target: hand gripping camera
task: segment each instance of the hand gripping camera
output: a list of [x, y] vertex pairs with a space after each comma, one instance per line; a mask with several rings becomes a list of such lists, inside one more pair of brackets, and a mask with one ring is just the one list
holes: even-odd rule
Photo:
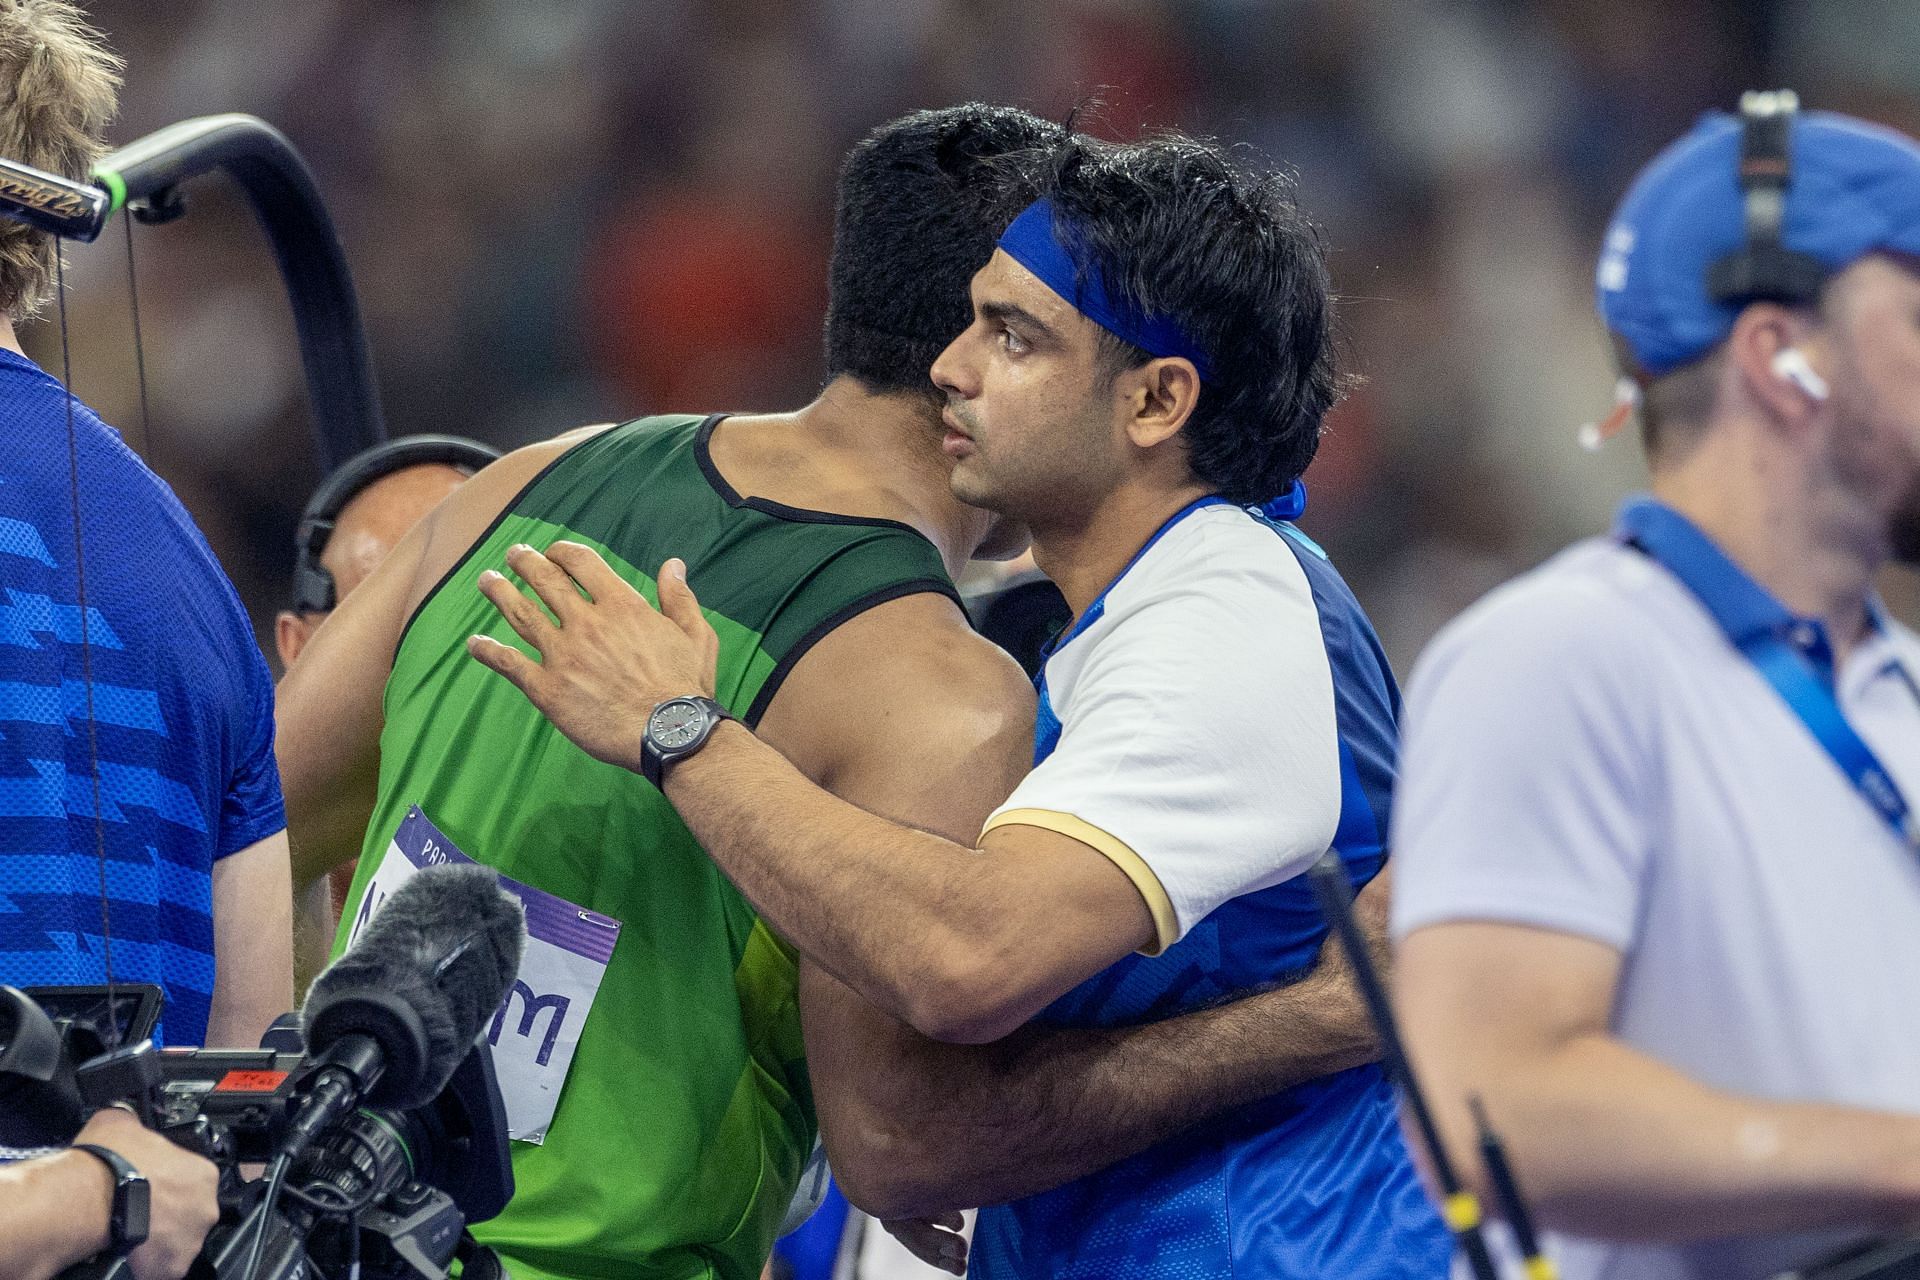
[[[90, 1109], [129, 1103], [152, 1128], [219, 1166], [221, 1215], [192, 1274], [202, 1280], [298, 1280], [348, 1276], [441, 1280], [458, 1256], [468, 1277], [498, 1276], [498, 1262], [466, 1234], [466, 1225], [498, 1214], [513, 1193], [504, 1111], [488, 1047], [478, 1036], [517, 972], [524, 927], [518, 902], [500, 890], [486, 867], [429, 868], [395, 891], [350, 950], [316, 980], [301, 1016], [278, 1020], [257, 1050], [154, 1049], [148, 1040], [110, 1050], [126, 1031], [143, 1036], [153, 1023], [116, 1025], [141, 1005], [158, 1006], [136, 988], [118, 988], [95, 1017], [98, 989], [39, 989], [51, 1011], [25, 992], [0, 986], [0, 1146], [55, 1146], [70, 1140]], [[124, 1258], [104, 1257], [78, 1265], [69, 1277], [129, 1276]], [[266, 1174], [249, 1178], [242, 1167], [265, 1164]]]

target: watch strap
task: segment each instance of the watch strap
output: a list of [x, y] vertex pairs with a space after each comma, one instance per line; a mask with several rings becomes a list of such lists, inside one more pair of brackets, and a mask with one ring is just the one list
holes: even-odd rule
[[150, 1188], [146, 1178], [123, 1156], [109, 1148], [91, 1143], [74, 1143], [70, 1149], [84, 1152], [106, 1164], [114, 1179], [114, 1191], [109, 1220], [109, 1252], [123, 1256], [145, 1242], [149, 1232]]

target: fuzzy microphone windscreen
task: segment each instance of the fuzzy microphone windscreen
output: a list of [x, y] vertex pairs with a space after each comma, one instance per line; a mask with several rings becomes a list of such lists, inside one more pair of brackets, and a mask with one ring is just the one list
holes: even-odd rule
[[505, 997], [518, 970], [525, 939], [524, 912], [518, 900], [500, 888], [492, 868], [472, 864], [424, 868], [393, 891], [379, 907], [350, 948], [314, 981], [303, 1010], [308, 1050], [317, 1056], [347, 1035], [365, 1035], [381, 1047], [386, 1070], [363, 1100], [372, 1105], [408, 1108], [424, 1104], [438, 1095]]

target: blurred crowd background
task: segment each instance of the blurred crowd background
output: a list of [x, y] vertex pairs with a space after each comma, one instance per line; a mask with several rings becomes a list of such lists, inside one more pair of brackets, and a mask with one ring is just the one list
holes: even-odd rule
[[[1920, 7], [1909, 0], [297, 0], [91, 0], [87, 9], [129, 65], [116, 144], [193, 114], [251, 111], [285, 130], [316, 170], [354, 267], [392, 431], [454, 431], [509, 447], [580, 424], [654, 412], [793, 408], [816, 390], [833, 186], [839, 154], [870, 127], [905, 110], [981, 97], [1057, 117], [1096, 97], [1095, 130], [1119, 138], [1162, 126], [1211, 134], [1297, 172], [1305, 204], [1326, 227], [1343, 301], [1346, 364], [1366, 380], [1338, 411], [1313, 471], [1306, 528], [1330, 547], [1375, 619], [1402, 677], [1426, 637], [1488, 587], [1604, 523], [1644, 473], [1631, 438], [1592, 454], [1575, 447], [1575, 428], [1610, 408], [1612, 375], [1591, 303], [1592, 260], [1608, 210], [1634, 171], [1705, 108], [1733, 106], [1743, 87], [1796, 86], [1806, 105], [1846, 110], [1920, 132]], [[217, 179], [193, 185], [187, 219], [135, 230], [152, 430], [141, 431], [120, 232], [69, 255], [75, 388], [142, 449], [195, 513], [263, 629], [286, 594], [294, 520], [317, 479], [292, 328], [274, 268], [246, 209]], [[38, 325], [28, 348], [57, 372], [58, 331]], [[1894, 582], [1895, 608], [1914, 618], [1912, 585]]]

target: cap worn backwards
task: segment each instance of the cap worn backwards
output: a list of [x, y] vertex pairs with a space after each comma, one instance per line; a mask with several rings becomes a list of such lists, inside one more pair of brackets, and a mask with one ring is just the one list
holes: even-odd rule
[[[1607, 328], [1625, 341], [1644, 377], [1659, 377], [1698, 358], [1728, 335], [1741, 307], [1710, 298], [1707, 280], [1712, 264], [1746, 244], [1745, 200], [1738, 177], [1743, 124], [1737, 117], [1714, 111], [1658, 156], [1636, 179], [1611, 221], [1597, 269], [1597, 306]], [[1893, 130], [1834, 113], [1806, 113], [1793, 119], [1789, 142], [1789, 177], [1781, 239], [1785, 249], [1814, 257], [1832, 274], [1876, 249], [1920, 255], [1920, 144]]]

